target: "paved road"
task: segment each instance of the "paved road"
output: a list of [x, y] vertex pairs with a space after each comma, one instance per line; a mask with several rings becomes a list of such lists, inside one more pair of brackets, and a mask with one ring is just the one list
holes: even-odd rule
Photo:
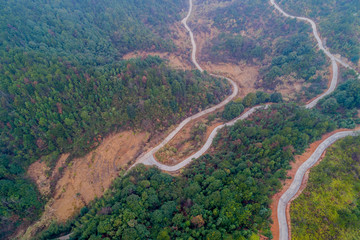
[[[201, 156], [210, 146], [217, 132], [226, 125], [229, 125], [229, 123], [219, 126], [213, 130], [203, 147], [196, 153], [177, 165], [171, 166], [164, 165], [156, 161], [153, 155], [170, 141], [187, 123], [204, 115], [214, 111], [219, 108], [222, 107], [232, 100], [238, 94], [238, 88], [235, 82], [228, 78], [226, 78], [231, 84], [234, 90], [232, 94], [221, 103], [186, 119], [178, 125], [178, 127], [173, 131], [158, 145], [146, 153], [139, 157], [135, 163], [131, 168], [140, 163], [147, 165], [156, 165], [161, 169], [167, 171], [175, 171], [185, 166], [193, 160], [191, 159]], [[319, 48], [325, 52], [325, 54], [332, 60], [333, 75], [329, 89], [304, 107], [309, 108], [313, 108], [318, 102], [322, 98], [334, 91], [336, 87], [338, 79], [338, 67], [336, 61], [341, 61], [336, 58], [324, 47], [317, 31], [316, 24], [312, 20], [305, 18], [292, 16], [286, 13], [272, 0], [269, 2], [286, 17], [295, 18], [309, 22], [312, 26], [314, 35], [318, 43]], [[189, 33], [192, 45], [192, 61], [198, 70], [203, 71], [203, 70], [196, 60], [196, 44], [193, 33], [187, 23], [188, 20], [191, 15], [193, 7], [193, 1], [189, 0], [189, 10], [187, 16], [181, 21]], [[242, 116], [248, 116], [257, 108], [249, 109], [249, 115], [248, 112], [244, 114], [238, 119], [243, 119]], [[223, 77], [221, 76], [211, 74], [216, 77]]]
[[310, 23], [312, 27], [314, 37], [315, 37], [318, 44], [319, 49], [323, 51], [330, 59], [332, 64], [333, 76], [331, 81], [330, 86], [327, 90], [305, 106], [305, 108], [313, 108], [318, 102], [318, 101], [331, 93], [335, 90], [337, 84], [338, 78], [338, 71], [337, 58], [330, 53], [324, 46], [317, 30], [317, 27], [315, 23], [310, 19], [302, 17], [298, 17], [290, 15], [282, 10], [275, 2], [275, 0], [270, 0], [271, 5], [272, 5], [282, 14], [286, 17], [294, 19], [298, 19]]
[[[146, 165], [157, 165], [160, 169], [165, 170], [169, 168], [169, 166], [163, 165], [159, 163], [155, 160], [153, 155], [170, 141], [185, 125], [191, 121], [214, 111], [224, 106], [228, 103], [237, 95], [239, 90], [237, 84], [232, 80], [226, 77], [221, 76], [213, 74], [211, 74], [212, 76], [227, 79], [232, 86], [233, 91], [231, 95], [227, 97], [224, 101], [217, 105], [196, 114], [184, 120], [178, 125], [176, 129], [171, 132], [161, 143], [149, 151], [138, 158], [135, 163], [130, 168], [130, 169], [137, 165], [137, 164], [142, 163]], [[191, 30], [187, 24], [187, 20], [188, 20], [192, 12], [193, 6], [192, 0], [189, 0], [189, 10], [187, 16], [181, 21], [189, 33], [191, 39], [192, 47], [192, 61], [196, 67], [199, 71], [203, 72], [203, 70], [198, 63], [196, 59], [196, 43], [194, 39], [194, 36]], [[171, 169], [178, 170], [190, 162], [192, 158], [187, 163], [183, 162], [179, 165], [177, 169], [172, 165]], [[211, 140], [209, 144], [211, 145], [212, 139]], [[212, 133], [216, 135], [213, 131]]]
[[[233, 93], [222, 102], [217, 105], [196, 114], [182, 121], [177, 128], [170, 133], [160, 144], [138, 158], [136, 162], [131, 166], [129, 170], [140, 163], [147, 165], [156, 165], [159, 169], [171, 172], [176, 171], [184, 167], [192, 161], [205, 153], [210, 147], [215, 137], [219, 130], [226, 126], [230, 126], [234, 125], [236, 121], [245, 119], [258, 109], [263, 108], [267, 108], [268, 105], [257, 106], [252, 108], [244, 113], [239, 117], [225, 124], [216, 127], [211, 133], [205, 144], [200, 150], [177, 165], [171, 166], [162, 164], [156, 161], [153, 155], [166, 144], [189, 122], [224, 106], [232, 100], [238, 93], [238, 87], [234, 81], [228, 78], [219, 75], [211, 74], [213, 76], [227, 79], [233, 87]], [[288, 239], [288, 234], [285, 211], [286, 206], [290, 199], [295, 195], [299, 188], [305, 172], [317, 162], [323, 151], [332, 144], [339, 139], [348, 136], [354, 136], [360, 132], [350, 131], [345, 131], [333, 135], [328, 138], [320, 145], [309, 159], [302, 165], [300, 167], [296, 174], [293, 182], [290, 187], [282, 196], [279, 201], [278, 210], [278, 214], [280, 230], [280, 239]], [[273, 0], [269, 0], [271, 4], [286, 17], [293, 18], [309, 22], [312, 26], [314, 35], [318, 43], [319, 48], [324, 51], [327, 56], [331, 59], [333, 71], [333, 77], [329, 89], [304, 107], [311, 108], [315, 106], [320, 99], [334, 91], [337, 84], [338, 76], [338, 67], [336, 63], [337, 62], [348, 68], [352, 68], [340, 59], [334, 56], [324, 47], [317, 31], [316, 24], [308, 18], [292, 16], [283, 11]], [[203, 72], [203, 70], [196, 60], [196, 53], [197, 49], [193, 34], [187, 22], [192, 12], [193, 6], [192, 0], [189, 0], [189, 10], [187, 16], [181, 21], [189, 33], [192, 45], [192, 61], [198, 70]], [[70, 235], [69, 234], [59, 239], [68, 239]]]
[[[289, 240], [289, 230], [286, 219], [286, 207], [289, 202], [295, 195], [298, 191], [301, 185], [305, 172], [315, 164], [319, 159], [322, 153], [332, 144], [339, 139], [348, 136], [354, 136], [360, 132], [348, 131], [340, 132], [333, 135], [328, 138], [322, 143], [305, 163], [300, 166], [290, 187], [281, 197], [279, 201], [277, 210], [279, 226], [280, 240]], [[312, 27], [314, 35], [317, 41], [319, 49], [323, 50], [326, 55], [331, 59], [333, 74], [330, 86], [327, 91], [316, 98], [311, 102], [304, 107], [309, 108], [313, 108], [318, 102], [321, 99], [335, 90], [338, 80], [338, 69], [337, 62], [344, 66], [344, 67], [354, 69], [346, 63], [332, 54], [324, 47], [320, 37], [315, 23], [310, 19], [303, 17], [298, 17], [290, 15], [284, 11], [276, 4], [274, 0], [270, 0], [270, 4], [274, 6], [278, 11], [286, 17], [291, 18], [295, 18], [310, 23]]]
[[298, 191], [301, 185], [303, 177], [307, 170], [313, 166], [320, 158], [323, 152], [335, 142], [340, 139], [349, 136], [355, 136], [360, 134], [360, 130], [356, 131], [346, 131], [337, 133], [329, 137], [317, 147], [317, 148], [307, 161], [302, 164], [297, 171], [292, 183], [288, 189], [281, 197], [279, 200], [277, 211], [279, 226], [280, 240], [288, 240], [289, 236], [288, 227], [286, 219], [286, 207], [289, 202], [295, 195]]
[[148, 165], [154, 165], [158, 167], [159, 169], [167, 171], [172, 172], [176, 171], [184, 167], [188, 164], [194, 159], [198, 158], [204, 154], [210, 147], [219, 130], [226, 126], [230, 126], [234, 125], [236, 121], [245, 119], [258, 109], [267, 107], [267, 105], [263, 105], [261, 106], [257, 106], [252, 108], [244, 113], [239, 117], [225, 124], [216, 127], [211, 133], [209, 137], [206, 142], [200, 150], [176, 165], [170, 166], [162, 164], [155, 160], [155, 159], [152, 155], [143, 162], [143, 164]]
[[192, 62], [194, 63], [198, 70], [199, 70], [202, 72], [203, 70], [199, 64], [197, 62], [196, 58], [196, 54], [197, 48], [193, 33], [190, 28], [187, 24], [187, 22], [189, 18], [191, 15], [193, 7], [193, 3], [192, 0], [189, 0], [189, 8], [187, 16], [182, 20], [182, 23], [185, 27], [189, 33], [191, 39], [192, 47]]
[[[302, 17], [293, 16], [283, 11], [275, 1], [276, 0], [270, 0], [270, 4], [274, 6], [280, 13], [286, 17], [294, 19], [298, 19], [304, 21], [305, 21], [311, 24], [313, 32], [313, 34], [318, 44], [319, 49], [323, 51], [330, 59], [332, 64], [333, 76], [331, 81], [330, 86], [325, 92], [306, 105], [305, 104], [305, 108], [313, 108], [317, 104], [319, 100], [330, 94], [335, 90], [338, 80], [338, 71], [339, 71], [338, 67], [337, 62], [344, 66], [344, 67], [349, 68], [355, 71], [351, 66], [341, 59], [336, 57], [325, 47], [324, 46], [319, 34], [317, 30], [317, 27], [314, 21], [308, 18]], [[360, 74], [359, 77], [360, 79]]]
[[295, 18], [300, 20], [305, 21], [311, 24], [313, 31], [314, 36], [316, 39], [318, 43], [319, 49], [323, 50], [326, 55], [333, 60], [334, 58], [334, 60], [342, 65], [347, 68], [353, 69], [351, 66], [341, 59], [336, 57], [332, 54], [330, 53], [328, 49], [325, 48], [323, 44], [319, 34], [317, 30], [317, 27], [314, 21], [308, 18], [304, 17], [299, 17], [291, 15], [287, 13], [283, 10], [280, 7], [275, 1], [276, 0], [270, 0], [270, 4], [274, 6], [278, 11], [286, 17], [290, 18], [295, 19]]
[[[230, 82], [233, 88], [233, 93], [220, 104], [199, 113], [186, 119], [178, 125], [178, 127], [173, 131], [157, 146], [141, 156], [131, 168], [139, 163], [142, 163], [146, 165], [155, 165], [161, 169], [167, 171], [176, 171], [190, 163], [192, 159], [200, 157], [210, 146], [214, 138], [219, 130], [230, 123], [219, 126], [213, 130], [205, 144], [200, 150], [177, 165], [169, 166], [162, 164], [156, 161], [153, 155], [170, 141], [187, 123], [213, 111], [225, 105], [233, 99], [238, 94], [238, 87], [231, 79], [227, 78], [226, 79]], [[286, 17], [299, 19], [310, 23], [312, 27], [314, 35], [317, 41], [319, 48], [331, 59], [333, 71], [333, 75], [329, 89], [325, 92], [306, 105], [304, 106], [307, 108], [313, 108], [318, 102], [321, 99], [335, 90], [338, 79], [338, 68], [337, 61], [347, 67], [350, 67], [345, 63], [331, 54], [323, 45], [318, 33], [316, 25], [312, 20], [305, 18], [292, 16], [286, 13], [272, 0], [269, 0], [271, 4]], [[189, 10], [187, 16], [181, 21], [189, 33], [192, 45], [192, 61], [198, 70], [203, 71], [203, 70], [196, 60], [196, 50], [197, 52], [196, 44], [193, 33], [187, 23], [188, 20], [191, 15], [193, 7], [193, 1], [189, 0]], [[249, 110], [236, 120], [243, 119], [251, 114], [257, 107]], [[226, 77], [211, 74], [214, 75], [212, 76], [225, 78]]]

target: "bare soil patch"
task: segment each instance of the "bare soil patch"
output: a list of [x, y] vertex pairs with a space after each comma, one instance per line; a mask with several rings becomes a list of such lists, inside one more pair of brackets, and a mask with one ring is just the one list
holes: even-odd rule
[[22, 238], [27, 239], [31, 237], [37, 231], [49, 225], [52, 220], [60, 222], [64, 222], [96, 197], [101, 197], [107, 188], [109, 188], [112, 182], [118, 175], [121, 170], [127, 168], [132, 161], [134, 161], [143, 150], [151, 147], [152, 142], [145, 146], [151, 135], [145, 132], [134, 133], [133, 131], [124, 131], [119, 133], [108, 136], [95, 150], [80, 158], [73, 159], [70, 164], [66, 164], [66, 160], [70, 154], [64, 154], [60, 157], [54, 170], [51, 176], [47, 176], [49, 169], [44, 162], [38, 161], [32, 164], [29, 168], [28, 175], [37, 185], [41, 193], [46, 195], [50, 193], [51, 188], [50, 184], [54, 184], [54, 190], [52, 198], [47, 204], [40, 220], [30, 227], [26, 231]]
[[37, 186], [40, 193], [44, 196], [50, 196], [51, 192], [51, 182], [54, 181], [60, 176], [61, 172], [61, 168], [63, 168], [70, 154], [62, 154], [58, 160], [56, 165], [52, 173], [50, 167], [48, 167], [46, 163], [40, 159], [29, 166], [27, 173], [31, 180], [33, 180]]
[[[206, 55], [208, 50], [211, 46], [211, 40], [215, 38], [219, 35], [220, 31], [212, 26], [208, 20], [198, 19], [195, 24], [195, 39], [197, 43], [197, 52], [198, 60], [203, 69], [209, 72], [228, 77], [235, 81], [238, 85], [239, 89], [238, 97], [243, 97], [252, 92], [256, 92], [257, 90], [266, 91], [268, 90], [260, 88], [258, 86], [261, 81], [259, 71], [263, 64], [248, 64], [244, 61], [235, 62], [232, 60], [228, 62], [215, 62], [208, 61], [201, 55]], [[304, 82], [294, 78], [284, 78], [283, 84], [277, 85], [276, 91], [282, 93], [285, 100], [296, 99], [298, 94], [301, 92]]]
[[237, 96], [241, 98], [245, 97], [248, 93], [252, 92], [256, 92], [258, 90], [263, 90], [255, 87], [259, 73], [259, 67], [253, 66], [248, 66], [244, 64], [238, 63], [240, 64], [224, 63], [219, 64], [205, 63], [201, 63], [205, 70], [210, 71], [215, 74], [216, 74], [228, 77], [236, 82], [239, 88], [239, 92]]
[[[161, 140], [161, 139], [176, 126], [172, 126], [163, 133], [150, 136], [148, 133], [143, 132], [135, 134], [130, 131], [126, 131], [107, 137], [96, 149], [85, 156], [85, 157], [72, 160], [70, 166], [64, 166], [68, 154], [61, 157], [51, 176], [47, 176], [50, 170], [44, 162], [38, 161], [31, 166], [28, 173], [30, 177], [37, 185], [40, 191], [44, 195], [49, 195], [51, 192], [51, 182], [56, 181], [53, 197], [48, 203], [41, 219], [31, 227], [28, 230], [27, 236], [38, 229], [43, 227], [50, 223], [50, 219], [55, 219], [60, 222], [65, 221], [83, 207], [96, 197], [100, 197], [118, 175], [121, 169], [126, 169], [130, 162], [136, 159], [140, 153], [145, 152]], [[176, 51], [170, 53], [164, 52], [135, 52], [127, 54], [122, 58], [127, 59], [138, 57], [145, 57], [149, 55], [155, 55], [167, 59], [171, 66], [179, 69], [188, 70], [193, 68], [190, 58], [191, 48], [190, 38], [180, 22], [173, 25], [171, 36], [177, 48]], [[63, 170], [62, 175], [59, 176], [61, 168]]]
[[292, 76], [284, 76], [280, 78], [282, 83], [283, 84], [279, 84], [275, 89], [275, 91], [281, 93], [283, 97], [283, 99], [287, 101], [297, 99], [298, 96], [301, 92], [304, 86], [309, 85], [307, 84], [306, 84], [304, 80], [297, 79]]
[[59, 221], [65, 221], [86, 204], [87, 204], [95, 198], [102, 196], [105, 190], [109, 188], [111, 183], [118, 175], [120, 170], [124, 169], [130, 161], [134, 160], [142, 149], [149, 136], [144, 132], [135, 134], [131, 131], [125, 131], [108, 137], [103, 141], [99, 147], [82, 158], [74, 159], [68, 167], [64, 171], [63, 175], [56, 184], [53, 204], [54, 214]]
[[[292, 169], [288, 171], [287, 175], [291, 179], [286, 179], [283, 183], [283, 187], [280, 192], [276, 193], [272, 198], [272, 202], [270, 206], [272, 212], [271, 217], [273, 223], [271, 227], [272, 234], [274, 239], [279, 239], [279, 227], [278, 223], [277, 210], [278, 202], [281, 197], [287, 190], [290, 186], [296, 173], [298, 169], [313, 153], [320, 144], [326, 139], [330, 136], [338, 132], [349, 130], [350, 129], [338, 129], [334, 131], [326, 134], [322, 136], [321, 140], [312, 143], [309, 147], [304, 154], [295, 156], [295, 161], [291, 163]], [[310, 170], [308, 170], [302, 182], [300, 189], [296, 195], [291, 201], [292, 201], [301, 194], [301, 193], [306, 186]], [[290, 202], [287, 207], [286, 211], [288, 223], [289, 231], [289, 236], [291, 236], [291, 225], [289, 221], [290, 217], [290, 206], [291, 202]], [[320, 161], [318, 161], [315, 165], [319, 163], [325, 155], [326, 150], [321, 157]], [[359, 126], [356, 130], [360, 129]]]
[[35, 182], [42, 193], [48, 193], [50, 188], [54, 188], [53, 195], [46, 205], [41, 219], [28, 228], [25, 233], [20, 231], [18, 235], [22, 239], [28, 239], [35, 234], [38, 230], [43, 229], [49, 225], [54, 220], [60, 222], [64, 222], [79, 211], [82, 207], [86, 205], [96, 197], [101, 197], [105, 191], [109, 188], [112, 182], [122, 170], [126, 170], [136, 159], [140, 154], [146, 152], [157, 144], [177, 126], [173, 125], [163, 132], [152, 135], [146, 132], [123, 131], [109, 136], [104, 139], [97, 148], [83, 157], [74, 159], [67, 165], [66, 160], [70, 154], [65, 154], [60, 157], [53, 172], [50, 176], [47, 172], [49, 169], [44, 162], [38, 161], [31, 165], [28, 172], [29, 177]]
[[238, 97], [244, 97], [249, 93], [258, 90], [255, 86], [259, 76], [259, 71], [260, 67], [247, 65], [245, 62], [231, 63], [214, 63], [203, 59], [202, 55], [206, 53], [206, 48], [210, 48], [210, 41], [219, 35], [219, 31], [215, 28], [211, 27], [211, 23], [207, 20], [201, 19], [201, 15], [199, 20], [197, 20], [194, 29], [194, 34], [195, 40], [197, 44], [197, 54], [199, 63], [203, 68], [205, 70], [211, 73], [227, 77], [233, 80], [238, 84], [239, 90]]

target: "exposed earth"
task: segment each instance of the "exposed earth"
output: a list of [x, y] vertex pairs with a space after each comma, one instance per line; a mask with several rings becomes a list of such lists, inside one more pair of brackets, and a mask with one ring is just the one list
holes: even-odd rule
[[38, 161], [34, 163], [29, 167], [28, 174], [36, 183], [41, 193], [48, 196], [51, 192], [50, 183], [55, 183], [52, 197], [48, 203], [40, 220], [33, 226], [28, 229], [24, 237], [31, 235], [31, 232], [48, 225], [53, 218], [60, 222], [64, 222], [96, 197], [101, 197], [110, 186], [112, 182], [119, 174], [122, 170], [127, 168], [138, 156], [143, 150], [149, 138], [149, 134], [145, 132], [135, 133], [132, 131], [125, 131], [106, 137], [98, 147], [83, 157], [71, 160], [70, 164], [65, 163], [70, 154], [65, 154], [61, 156], [51, 176], [47, 177], [47, 172], [49, 169], [44, 162]]
[[[109, 136], [104, 139], [97, 149], [91, 152], [82, 158], [73, 159], [70, 164], [66, 164], [67, 155], [61, 156], [53, 172], [47, 178], [48, 167], [43, 163], [39, 161], [30, 166], [28, 174], [37, 184], [41, 193], [48, 196], [51, 192], [50, 182], [55, 179], [58, 179], [53, 192], [53, 199], [50, 200], [40, 221], [35, 224], [35, 228], [30, 227], [24, 237], [46, 224], [54, 217], [58, 220], [63, 222], [96, 197], [102, 196], [105, 191], [122, 170], [127, 168], [139, 155], [147, 150], [154, 144], [149, 144], [145, 147], [150, 137], [148, 133], [143, 132], [134, 134], [132, 131], [126, 131]], [[201, 63], [205, 70], [227, 76], [235, 80], [241, 89], [236, 97], [244, 97], [247, 93], [256, 91], [254, 86], [259, 73], [258, 67], [240, 64], [223, 64]], [[147, 55], [158, 55], [169, 60], [170, 64], [175, 67], [183, 69], [192, 69], [188, 56], [191, 49], [185, 46], [190, 46], [188, 37], [184, 30], [179, 26], [175, 26], [173, 30], [179, 33], [174, 38], [175, 44], [179, 47], [177, 52], [173, 53], [141, 52], [127, 54], [124, 58], [131, 58], [137, 56], [143, 57]], [[323, 136], [323, 139], [312, 144], [306, 153], [296, 158], [296, 161], [292, 164], [293, 169], [288, 172], [289, 176], [293, 176], [298, 168], [311, 154], [320, 143], [331, 134]], [[196, 122], [192, 123], [187, 124], [183, 131], [178, 132], [173, 142], [183, 141], [189, 137], [189, 130]], [[275, 195], [271, 208], [276, 215], [277, 201], [286, 190], [286, 186], [290, 184], [292, 180], [287, 179], [283, 191]], [[278, 225], [277, 216], [272, 216], [274, 223], [272, 228], [277, 228], [272, 232], [276, 240], [278, 236]], [[216, 122], [208, 127], [205, 135], [205, 141], [212, 131], [221, 122]], [[200, 35], [196, 39], [199, 44], [199, 53], [204, 45]], [[299, 86], [291, 86], [293, 89], [287, 88], [284, 91], [292, 92], [294, 89], [298, 91]], [[164, 134], [162, 134], [156, 139], [152, 139], [152, 143], [158, 142]], [[191, 154], [191, 153], [184, 155], [180, 160]], [[207, 38], [205, 34], [203, 38]]]

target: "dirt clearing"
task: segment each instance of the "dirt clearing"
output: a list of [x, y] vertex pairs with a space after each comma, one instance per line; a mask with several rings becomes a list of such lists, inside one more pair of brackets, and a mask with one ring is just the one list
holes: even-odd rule
[[[25, 240], [28, 236], [32, 236], [34, 232], [48, 225], [54, 219], [60, 222], [64, 222], [96, 197], [101, 197], [105, 190], [109, 188], [112, 182], [118, 175], [121, 170], [126, 168], [143, 150], [150, 134], [145, 132], [135, 133], [132, 131], [125, 131], [108, 136], [95, 150], [80, 158], [73, 159], [69, 164], [65, 164], [69, 154], [65, 154], [61, 156], [51, 176], [47, 177], [46, 173], [49, 169], [44, 162], [37, 161], [29, 167], [28, 175], [37, 185], [41, 193], [46, 195], [50, 193], [50, 184], [57, 180], [56, 184], [54, 188], [53, 198], [49, 200], [41, 219], [28, 229], [24, 236]], [[60, 177], [61, 169], [63, 171]]]
[[62, 177], [56, 185], [53, 204], [54, 214], [59, 221], [65, 221], [77, 211], [96, 197], [100, 197], [118, 175], [119, 171], [125, 168], [128, 163], [136, 158], [144, 145], [148, 137], [146, 133], [141, 133], [135, 134], [131, 131], [126, 131], [107, 137], [98, 148], [82, 158], [74, 159], [69, 166], [65, 169]]

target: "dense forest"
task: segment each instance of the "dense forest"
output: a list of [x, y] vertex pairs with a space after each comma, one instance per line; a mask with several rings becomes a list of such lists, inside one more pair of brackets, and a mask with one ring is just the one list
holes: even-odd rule
[[280, 6], [285, 6], [284, 10], [296, 16], [308, 16], [316, 22], [318, 23], [321, 35], [326, 38], [326, 45], [335, 53], [339, 53], [357, 65], [360, 59], [360, 16], [359, 18], [360, 10], [360, 2], [357, 0], [349, 0], [345, 1], [341, 0], [304, 0], [300, 1], [292, 0], [279, 0]]
[[339, 85], [335, 91], [331, 94], [319, 101], [319, 105], [317, 107], [320, 111], [322, 113], [331, 117], [337, 123], [339, 128], [355, 128], [356, 124], [360, 124], [359, 114], [360, 104], [360, 80], [354, 75], [349, 74], [345, 78], [345, 82]]
[[[187, 0], [137, 0], [73, 1], [18, 0], [0, 2], [0, 227], [0, 238], [8, 238], [22, 223], [24, 227], [39, 217], [49, 196], [40, 196], [35, 186], [26, 176], [27, 166], [40, 158], [53, 168], [60, 153], [71, 153], [71, 157], [81, 156], [96, 148], [107, 134], [125, 129], [143, 130], [155, 135], [188, 116], [221, 101], [231, 90], [228, 82], [197, 71], [183, 71], [171, 69], [165, 61], [157, 57], [149, 57], [124, 61], [122, 55], [139, 50], [170, 52], [176, 48], [171, 39], [171, 25], [181, 19], [180, 14], [187, 5]], [[271, 107], [259, 111], [248, 119], [222, 130], [215, 140], [210, 152], [195, 161], [175, 177], [155, 169], [138, 166], [125, 176], [117, 178], [105, 195], [80, 211], [79, 216], [64, 225], [54, 223], [36, 238], [51, 239], [71, 230], [73, 239], [255, 239], [262, 235], [271, 238], [270, 225], [270, 197], [279, 190], [295, 154], [301, 154], [310, 143], [338, 127], [353, 127], [359, 122], [357, 112], [360, 105], [360, 82], [349, 75], [336, 92], [321, 101], [317, 109], [310, 110], [299, 107], [292, 103], [283, 103], [282, 94], [258, 92], [249, 94], [243, 99], [229, 103], [221, 114], [226, 121], [235, 118], [247, 107], [262, 103], [273, 102]], [[307, 98], [320, 93], [325, 84], [326, 59], [323, 53], [316, 50], [314, 41], [309, 38], [310, 28], [307, 24], [279, 17], [268, 4], [261, 0], [225, 1], [220, 2], [231, 4], [209, 12], [215, 27], [225, 31], [212, 41], [208, 57], [264, 65], [260, 71], [260, 86], [273, 90], [280, 84], [300, 79], [306, 82]]]
[[[73, 226], [73, 239], [98, 239], [102, 238], [117, 239], [137, 239], [141, 238], [160, 239], [256, 239], [259, 234], [271, 237], [270, 226], [270, 197], [281, 187], [280, 180], [286, 178], [286, 171], [295, 154], [302, 153], [309, 143], [321, 137], [322, 134], [335, 129], [336, 125], [328, 118], [321, 115], [315, 110], [309, 110], [290, 104], [271, 105], [272, 106], [253, 115], [247, 120], [237, 122], [233, 127], [227, 128], [219, 134], [214, 143], [212, 151], [194, 162], [177, 177], [162, 173], [154, 168], [146, 170], [140, 165], [124, 177], [117, 180], [105, 196], [81, 211], [82, 215]], [[59, 229], [58, 225], [52, 225], [49, 231], [44, 232], [41, 238], [45, 239], [53, 237], [58, 233]]]
[[[320, 71], [325, 72], [327, 63], [325, 56], [322, 52], [317, 50], [316, 43], [312, 35], [311, 27], [307, 24], [303, 22], [279, 16], [266, 1], [258, 0], [243, 0], [220, 4], [216, 1], [211, 1], [214, 7], [205, 14], [205, 17], [213, 20], [212, 27], [220, 30], [221, 34], [210, 40], [209, 45], [203, 49], [204, 60], [209, 60], [217, 62], [235, 62], [244, 61], [249, 64], [261, 67], [258, 79], [258, 87], [273, 90], [279, 85], [284, 84], [292, 84], [303, 81], [305, 83], [303, 87], [304, 92], [299, 95], [309, 99], [321, 93], [326, 86], [326, 79]], [[208, 4], [207, 0], [198, 6]]]
[[117, 1], [109, 0], [100, 2], [92, 1], [1, 1], [0, 6], [0, 140], [0, 239], [9, 236], [20, 223], [28, 223], [38, 217], [47, 198], [39, 194], [36, 188], [25, 176], [28, 165], [41, 158], [52, 168], [61, 153], [69, 152], [73, 156], [80, 156], [95, 148], [105, 136], [112, 132], [127, 128], [144, 130], [153, 134], [158, 133], [182, 119], [212, 104], [219, 103], [231, 90], [227, 83], [196, 71], [179, 71], [170, 69], [166, 62], [156, 57], [152, 57], [123, 61], [120, 56], [131, 51], [138, 50], [172, 51], [175, 47], [170, 38], [170, 25], [179, 20], [181, 11], [186, 5], [186, 1]]
[[2, 159], [1, 170], [1, 183], [4, 187], [1, 216], [9, 217], [15, 214], [24, 215], [33, 201], [31, 198], [17, 196], [11, 189], [16, 189], [17, 185], [11, 187], [12, 179], [22, 174], [27, 165], [43, 156], [43, 160], [54, 166], [55, 161], [60, 153], [71, 152], [75, 156], [80, 156], [97, 146], [103, 137], [111, 132], [127, 126], [144, 130], [153, 133], [162, 130], [209, 105], [218, 103], [230, 89], [227, 83], [197, 72], [186, 72], [172, 70], [158, 58], [152, 57], [123, 62], [114, 65], [106, 71], [102, 72], [92, 69], [84, 69], [80, 66], [75, 66], [68, 62], [56, 59], [46, 60], [36, 55], [14, 51], [2, 55], [0, 74], [3, 80], [0, 84], [1, 96], [0, 129]]
[[359, 175], [360, 171], [360, 137], [349, 137], [335, 143], [327, 152], [325, 157], [320, 164], [312, 169], [310, 175], [306, 188], [298, 198], [292, 203], [291, 208], [292, 239], [306, 240], [315, 239], [322, 240], [335, 239], [352, 240], [357, 239], [360, 235], [360, 179]]
[[83, 64], [89, 64], [93, 65], [111, 63], [115, 60], [119, 60], [123, 54], [136, 50], [172, 51], [175, 47], [169, 36], [171, 24], [180, 20], [180, 13], [186, 6], [186, 0], [149, 0], [145, 1], [133, 0], [113, 0], [97, 1], [91, 0], [75, 1], [71, 0], [55, 1], [36, 0], [32, 1], [21, 0], [17, 1], [0, 1], [0, 48], [19, 47], [29, 50], [34, 50], [51, 55], [65, 56], [79, 61]]

